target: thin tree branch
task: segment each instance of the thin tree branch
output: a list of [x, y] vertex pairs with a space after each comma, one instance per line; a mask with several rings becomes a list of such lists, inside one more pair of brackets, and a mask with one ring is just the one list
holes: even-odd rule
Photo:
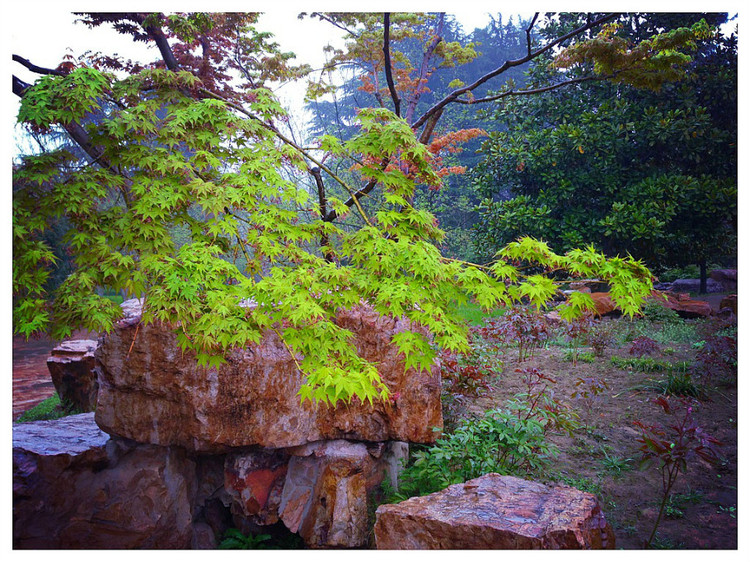
[[412, 125], [412, 129], [417, 129], [426, 123], [428, 119], [451, 103], [455, 103], [459, 96], [471, 92], [488, 81], [512, 68], [519, 66], [528, 62], [568, 40], [616, 17], [618, 13], [612, 13], [601, 17], [574, 30], [556, 39], [521, 58], [514, 60], [506, 60], [503, 64], [492, 71], [484, 75], [471, 84], [455, 90], [436, 103], [430, 108]]
[[400, 118], [400, 101], [394, 82], [392, 72], [390, 52], [390, 13], [384, 13], [383, 49], [384, 57], [384, 67], [387, 84], [394, 104], [394, 113]]
[[40, 67], [31, 63], [30, 61], [19, 56], [14, 54], [12, 57], [12, 60], [21, 64], [29, 70], [35, 73], [45, 75], [49, 75], [64, 76], [68, 74], [68, 73], [55, 69], [51, 69]]
[[531, 32], [540, 13], [536, 11], [529, 25], [526, 30], [527, 48], [527, 53], [531, 55]]
[[424, 52], [419, 74], [415, 90], [409, 102], [405, 118], [408, 124], [412, 121], [417, 105], [423, 91], [421, 88], [423, 80], [425, 80], [427, 76], [430, 61], [437, 46], [442, 40], [445, 13], [441, 12], [438, 17], [438, 23], [436, 27], [435, 35], [427, 47]]
[[607, 75], [582, 77], [573, 79], [543, 87], [529, 90], [511, 90], [496, 95], [475, 99], [457, 99], [456, 103], [468, 105], [495, 101], [510, 96], [520, 96], [537, 94], [555, 90], [565, 86], [590, 81], [597, 81], [610, 79], [616, 76], [617, 72]]

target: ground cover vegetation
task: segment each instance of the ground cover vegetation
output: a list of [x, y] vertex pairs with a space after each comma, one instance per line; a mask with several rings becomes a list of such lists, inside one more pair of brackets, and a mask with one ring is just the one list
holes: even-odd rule
[[[504, 321], [502, 316], [491, 318], [472, 329], [472, 353], [449, 357], [443, 385], [443, 405], [445, 426], [438, 441], [432, 446], [414, 446], [398, 490], [387, 490], [383, 500], [391, 502], [429, 493], [491, 471], [535, 479], [554, 485], [568, 485], [597, 495], [617, 537], [618, 548], [737, 548], [737, 362], [728, 342], [721, 360], [707, 364], [701, 356], [705, 338], [737, 343], [734, 333], [732, 321], [671, 319], [666, 322], [643, 315], [638, 319], [614, 318], [590, 320], [586, 335], [604, 332], [606, 344], [596, 353], [592, 345], [569, 337], [570, 327], [563, 323], [548, 325], [547, 336], [536, 341], [534, 353], [519, 357], [515, 342], [503, 341], [497, 329], [483, 329]], [[648, 333], [659, 348], [640, 358], [629, 352], [644, 335]], [[576, 348], [580, 360], [573, 365], [567, 354]], [[581, 354], [589, 353], [592, 361], [580, 362]]]
[[[159, 60], [134, 62], [91, 52], [46, 70], [15, 54], [14, 61], [43, 76], [32, 85], [13, 79], [13, 90], [23, 98], [19, 118], [43, 147], [13, 166], [14, 333], [27, 336], [46, 331], [59, 340], [79, 327], [105, 333], [120, 314], [114, 295], [144, 298], [143, 322], [163, 321], [174, 325], [180, 344], [208, 368], [218, 366], [225, 349], [257, 342], [267, 330], [277, 333], [307, 379], [299, 398], [331, 403], [388, 399], [375, 366], [358, 356], [350, 333], [334, 324], [336, 309], [368, 301], [380, 312], [404, 317], [433, 334], [430, 340], [415, 329], [393, 337], [408, 367], [424, 368], [438, 358], [442, 365], [445, 428], [433, 447], [416, 447], [393, 500], [424, 493], [491, 471], [568, 484], [600, 495], [621, 547], [734, 547], [736, 532], [736, 326], [689, 322], [644, 301], [653, 289], [652, 272], [696, 264], [703, 275], [710, 259], [732, 259], [736, 241], [736, 123], [726, 111], [736, 97], [736, 39], [716, 32], [725, 14], [551, 14], [513, 23], [497, 15], [485, 29], [466, 34], [448, 14], [312, 14], [348, 37], [321, 71], [298, 65], [256, 26], [257, 14], [108, 14], [81, 14], [89, 27], [107, 26], [157, 47]], [[300, 141], [269, 86], [292, 79], [308, 80], [308, 101], [316, 116]], [[622, 319], [601, 321], [590, 316], [594, 301], [583, 291], [560, 291], [575, 277], [606, 281]], [[233, 548], [269, 546], [268, 537], [229, 533], [224, 544]], [[635, 475], [640, 460], [653, 462], [653, 469]], [[554, 308], [559, 325], [541, 316]]]

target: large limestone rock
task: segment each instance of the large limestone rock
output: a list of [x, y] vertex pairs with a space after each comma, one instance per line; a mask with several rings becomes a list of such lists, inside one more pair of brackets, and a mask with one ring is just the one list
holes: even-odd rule
[[[677, 279], [671, 283], [670, 291], [677, 293], [696, 293], [700, 292], [700, 279]], [[710, 277], [706, 281], [706, 293], [715, 293], [722, 292], [726, 290], [723, 284]]]
[[412, 498], [399, 504], [381, 505], [376, 512], [375, 537], [378, 549], [588, 549], [615, 548], [615, 538], [611, 527], [606, 522], [595, 496], [567, 487], [551, 487], [513, 477], [489, 474], [465, 483], [451, 486], [442, 491], [424, 497]]
[[95, 364], [94, 353], [98, 343], [93, 340], [70, 340], [63, 342], [52, 350], [51, 355], [47, 360], [47, 364], [53, 383], [62, 403], [84, 412], [89, 412], [94, 410], [96, 403], [98, 384], [94, 370]]
[[212, 484], [202, 469], [180, 449], [113, 441], [96, 426], [92, 412], [54, 420], [13, 425], [13, 548], [53, 549], [111, 549], [134, 548], [162, 549], [189, 548], [194, 541], [194, 510]]
[[253, 445], [269, 448], [285, 448], [326, 439], [425, 442], [434, 442], [433, 428], [442, 426], [439, 365], [426, 372], [407, 371], [390, 337], [406, 328], [406, 320], [382, 317], [366, 305], [340, 312], [337, 324], [354, 332], [359, 353], [368, 360], [377, 362], [381, 378], [398, 399], [388, 403], [341, 405], [335, 408], [301, 402], [297, 394], [303, 379], [287, 349], [274, 333], [269, 333], [258, 345], [228, 352], [226, 363], [218, 369], [198, 367], [193, 355], [180, 350], [173, 332], [162, 324], [140, 325], [140, 303], [134, 300], [123, 304], [125, 315], [111, 334], [102, 338], [96, 355], [100, 386], [96, 414], [96, 422], [109, 433], [145, 443], [182, 446], [191, 451], [216, 453]]

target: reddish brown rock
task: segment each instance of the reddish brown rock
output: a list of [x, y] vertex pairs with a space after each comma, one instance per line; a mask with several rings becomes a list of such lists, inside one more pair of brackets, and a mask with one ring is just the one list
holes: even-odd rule
[[302, 377], [289, 353], [275, 334], [270, 333], [256, 346], [230, 351], [220, 369], [198, 367], [193, 355], [181, 351], [171, 330], [159, 324], [139, 325], [140, 311], [137, 301], [126, 301], [123, 306], [126, 315], [113, 332], [100, 340], [97, 356], [100, 386], [95, 420], [106, 432], [145, 443], [181, 446], [193, 451], [217, 453], [254, 445], [270, 448], [283, 448], [326, 439], [345, 439], [373, 441], [433, 442], [433, 427], [442, 427], [439, 364], [428, 371], [406, 370], [391, 337], [408, 326], [405, 320], [383, 317], [367, 306], [341, 312], [337, 319], [338, 324], [354, 333], [356, 347], [363, 358], [377, 363], [382, 380], [398, 399], [388, 403], [338, 405], [334, 408], [301, 401], [297, 394], [302, 382]]
[[299, 533], [310, 548], [347, 547], [362, 547], [367, 545], [370, 531], [369, 512], [370, 495], [380, 484], [385, 476], [394, 481], [394, 467], [409, 452], [402, 443], [368, 444], [336, 440], [306, 445], [288, 450], [292, 457], [290, 461], [279, 509], [281, 518], [289, 530]]
[[719, 310], [727, 309], [731, 310], [736, 317], [738, 309], [737, 300], [737, 294], [728, 295], [721, 299], [719, 306]]
[[688, 293], [678, 293], [653, 291], [652, 296], [647, 299], [648, 302], [659, 304], [665, 307], [676, 311], [679, 316], [683, 318], [699, 318], [711, 316], [712, 312], [711, 305], [706, 301], [691, 299]]
[[63, 342], [51, 351], [51, 355], [47, 360], [47, 364], [53, 383], [62, 403], [75, 409], [85, 412], [93, 411], [95, 407], [98, 388], [97, 378], [94, 371], [95, 363], [94, 353], [98, 343], [93, 340], [70, 340]]
[[616, 312], [616, 307], [615, 303], [610, 296], [608, 292], [598, 292], [590, 294], [596, 308], [596, 314], [599, 316], [604, 316]]
[[92, 412], [46, 422], [35, 422], [13, 425], [13, 548], [55, 549], [190, 548], [193, 537], [193, 512], [202, 488], [196, 484], [196, 465], [181, 449], [138, 445], [112, 441], [96, 426]]
[[399, 504], [381, 505], [376, 512], [375, 537], [378, 549], [590, 549], [615, 548], [615, 539], [612, 529], [606, 521], [595, 496], [568, 487], [551, 487], [513, 477], [489, 474], [424, 497], [412, 498]]
[[226, 459], [224, 488], [232, 501], [232, 511], [258, 525], [270, 525], [279, 521], [279, 507], [282, 491], [286, 477], [289, 457], [283, 450], [263, 449], [244, 454], [228, 455]]

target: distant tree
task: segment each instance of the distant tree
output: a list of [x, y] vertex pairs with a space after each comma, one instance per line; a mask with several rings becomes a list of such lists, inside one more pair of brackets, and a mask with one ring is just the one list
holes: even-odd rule
[[[508, 131], [493, 134], [482, 149], [485, 159], [474, 174], [483, 199], [475, 239], [480, 253], [486, 256], [521, 234], [541, 237], [562, 248], [571, 248], [593, 240], [609, 255], [629, 252], [655, 268], [698, 264], [702, 267], [705, 291], [705, 267], [708, 260], [736, 254], [736, 113], [737, 101], [736, 62], [736, 37], [714, 35], [700, 42], [682, 80], [670, 83], [639, 82], [648, 89], [612, 82], [589, 83], [531, 98], [510, 100], [490, 116], [509, 127]], [[622, 16], [619, 29], [606, 32], [623, 40], [636, 41], [668, 24], [686, 25], [703, 16], [716, 25], [727, 19], [714, 14], [658, 15]], [[557, 79], [547, 67], [531, 71], [539, 81]], [[566, 73], [583, 71], [570, 67]]]

